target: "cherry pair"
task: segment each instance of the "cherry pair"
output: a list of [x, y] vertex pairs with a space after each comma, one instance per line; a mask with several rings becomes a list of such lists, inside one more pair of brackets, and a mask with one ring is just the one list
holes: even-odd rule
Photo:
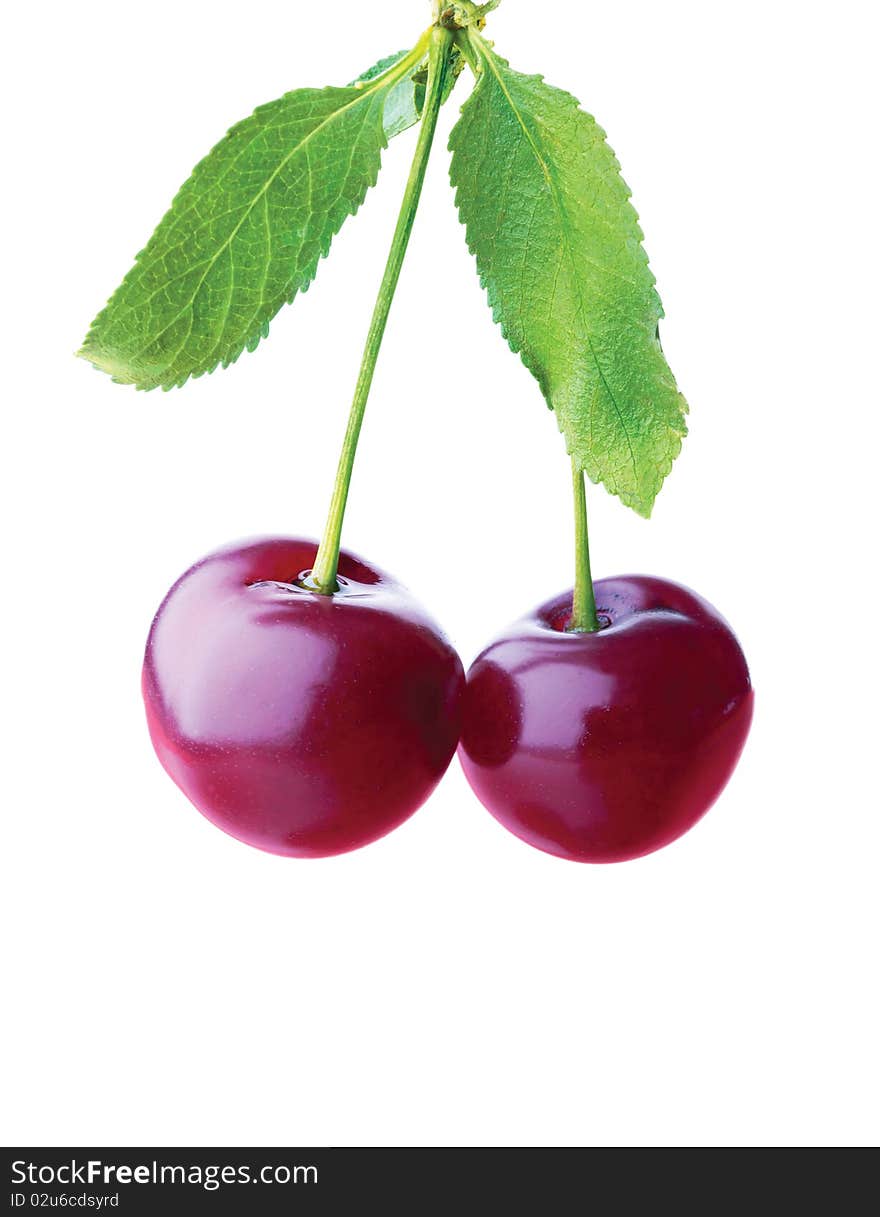
[[569, 860], [615, 862], [648, 854], [676, 839], [699, 819], [723, 789], [743, 747], [753, 711], [747, 662], [730, 628], [708, 603], [678, 584], [634, 575], [595, 584], [598, 631], [572, 631], [572, 593], [563, 594], [509, 628], [477, 658], [466, 680], [460, 659], [441, 631], [400, 584], [349, 553], [341, 553], [334, 594], [319, 593], [309, 581], [318, 546], [302, 539], [272, 538], [224, 548], [195, 565], [171, 588], [152, 625], [144, 662], [143, 689], [150, 732], [159, 759], [173, 780], [207, 818], [239, 840], [276, 854], [318, 858], [356, 849], [396, 828], [424, 802], [445, 772], [458, 745], [465, 774], [479, 799], [504, 826], [531, 845]]

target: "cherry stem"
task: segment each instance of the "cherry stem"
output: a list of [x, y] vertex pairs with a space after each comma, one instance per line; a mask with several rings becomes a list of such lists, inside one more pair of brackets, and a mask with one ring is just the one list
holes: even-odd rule
[[429, 52], [429, 75], [418, 140], [388, 258], [376, 302], [365, 346], [339, 462], [338, 469], [326, 525], [316, 557], [310, 581], [315, 590], [330, 595], [338, 590], [337, 575], [343, 522], [357, 446], [378, 356], [417, 210], [438, 118], [454, 35], [451, 31], [436, 26], [431, 32]]
[[568, 628], [571, 632], [594, 632], [600, 629], [591, 572], [586, 505], [585, 478], [576, 461], [572, 459], [575, 530], [575, 580], [571, 621]]

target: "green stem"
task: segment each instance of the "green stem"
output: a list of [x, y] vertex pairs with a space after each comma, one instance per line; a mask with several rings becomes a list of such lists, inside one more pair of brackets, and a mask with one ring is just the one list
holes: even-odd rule
[[451, 31], [437, 27], [432, 30], [429, 53], [429, 77], [418, 140], [387, 262], [377, 298], [365, 346], [342, 449], [328, 517], [309, 583], [318, 591], [329, 595], [338, 590], [337, 575], [342, 527], [357, 446], [377, 360], [411, 232], [423, 184], [438, 117], [453, 39]]
[[575, 527], [575, 581], [571, 622], [568, 628], [573, 632], [596, 632], [600, 627], [597, 613], [591, 572], [586, 507], [586, 499], [584, 475], [573, 459], [572, 463]]

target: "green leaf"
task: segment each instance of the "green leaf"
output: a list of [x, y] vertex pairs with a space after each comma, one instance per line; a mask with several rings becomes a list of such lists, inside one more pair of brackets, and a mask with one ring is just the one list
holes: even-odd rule
[[[416, 87], [412, 70], [396, 82], [386, 95], [383, 120], [386, 139], [389, 140], [419, 122], [422, 104], [416, 105]], [[408, 54], [406, 50], [382, 59], [351, 83], [357, 85], [371, 81], [400, 62]]]
[[[385, 134], [388, 140], [410, 128], [419, 122], [424, 104], [427, 79], [427, 59], [419, 68], [400, 79], [388, 93], [384, 113]], [[409, 53], [403, 51], [380, 60], [352, 83], [357, 84], [370, 81], [400, 62]], [[465, 63], [457, 49], [453, 49], [451, 60], [451, 69], [447, 74], [441, 101], [443, 105], [448, 99]]]
[[479, 68], [478, 81], [451, 136], [452, 178], [458, 208], [494, 316], [509, 344], [534, 375], [563, 432], [569, 452], [593, 481], [601, 482], [631, 508], [646, 516], [682, 444], [687, 408], [664, 357], [657, 334], [662, 308], [641, 242], [642, 234], [616, 159], [594, 119], [581, 110], [576, 99], [536, 78], [516, 72], [473, 32], [468, 37]]
[[308, 287], [346, 217], [355, 213], [377, 178], [382, 150], [388, 145], [383, 117], [388, 99], [402, 80], [410, 80], [423, 55], [422, 46], [395, 60], [391, 70], [355, 87], [298, 90], [262, 107], [232, 129], [196, 167], [124, 281], [92, 325], [80, 354], [121, 383], [168, 388], [235, 361], [243, 349], [254, 350], [279, 308]]

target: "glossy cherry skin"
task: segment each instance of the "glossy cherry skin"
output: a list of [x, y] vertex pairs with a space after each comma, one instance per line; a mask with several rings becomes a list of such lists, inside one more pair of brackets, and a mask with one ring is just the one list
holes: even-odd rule
[[477, 658], [468, 675], [460, 755], [465, 774], [481, 802], [508, 830], [535, 847], [569, 860], [598, 863], [623, 861], [648, 854], [672, 842], [695, 824], [720, 794], [740, 757], [752, 717], [753, 695], [746, 661], [731, 628], [709, 603], [680, 585], [647, 576], [627, 576], [597, 581], [595, 591], [602, 629], [594, 633], [567, 632], [573, 601], [569, 591], [510, 627]]
[[143, 691], [151, 739], [163, 767], [206, 818], [239, 840], [272, 853], [298, 857], [331, 856], [363, 846], [397, 827], [423, 803], [447, 768], [458, 742], [464, 673], [455, 650], [407, 591], [386, 575], [346, 552], [340, 556], [338, 593], [328, 597], [302, 586], [300, 580], [313, 566], [317, 544], [303, 539], [273, 538], [245, 542], [213, 553], [186, 572], [170, 590], [151, 627], [143, 670]]

